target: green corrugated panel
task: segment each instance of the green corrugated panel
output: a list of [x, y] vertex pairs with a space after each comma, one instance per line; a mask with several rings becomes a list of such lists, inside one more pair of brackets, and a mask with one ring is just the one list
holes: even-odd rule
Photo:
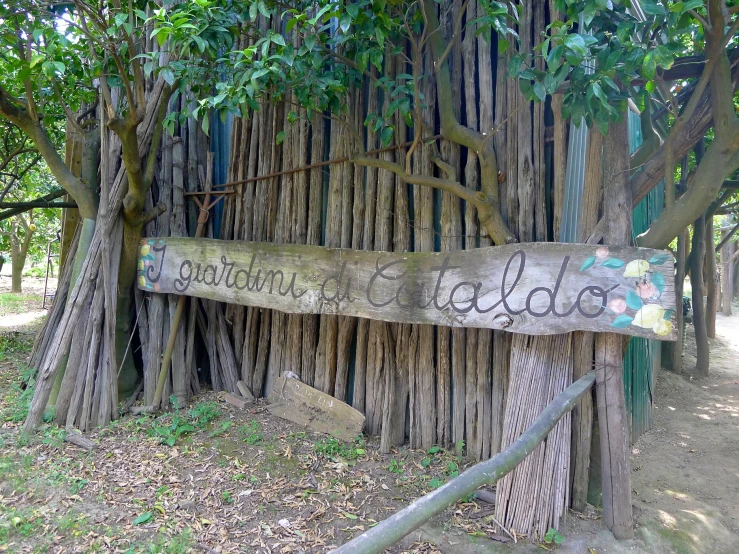
[[[654, 350], [659, 347], [659, 342], [637, 337], [632, 337], [624, 359], [624, 386], [632, 439], [634, 441], [652, 426], [652, 395]], [[634, 208], [632, 221], [634, 236], [645, 232], [662, 211], [664, 204], [664, 184], [660, 183]], [[629, 111], [629, 129], [630, 151], [632, 152], [638, 148], [642, 141], [639, 117]]]

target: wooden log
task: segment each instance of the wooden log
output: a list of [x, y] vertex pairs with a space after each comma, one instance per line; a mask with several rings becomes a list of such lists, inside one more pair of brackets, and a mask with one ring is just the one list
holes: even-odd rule
[[[572, 479], [571, 505], [574, 510], [582, 512], [586, 508], [590, 470], [593, 417], [593, 402], [592, 395], [586, 393], [572, 412]], [[590, 372], [593, 368], [594, 344], [595, 337], [593, 333], [585, 332], [575, 332], [573, 336], [573, 379], [577, 379]]]
[[254, 400], [254, 396], [243, 381], [239, 380], [236, 384], [238, 390], [242, 397], [247, 400], [252, 401]]
[[[626, 423], [626, 410], [623, 383], [623, 339], [612, 333], [601, 333], [596, 336], [596, 367], [598, 416], [600, 429], [602, 491], [604, 522], [617, 539], [633, 538], [630, 465], [629, 433]], [[611, 125], [604, 143], [604, 175], [613, 176], [607, 180], [604, 192], [604, 205], [607, 224], [606, 240], [607, 244], [628, 244], [631, 234], [631, 217], [632, 209], [628, 174], [629, 164], [626, 114], [622, 114], [622, 120]]]
[[[321, 168], [310, 170], [307, 233], [306, 243], [310, 245], [321, 245], [321, 234], [323, 173]], [[302, 364], [301, 379], [307, 384], [312, 386], [315, 381], [315, 369], [317, 342], [317, 334], [319, 323], [318, 317], [314, 315], [305, 315], [303, 319], [303, 332], [301, 349], [302, 353]], [[313, 116], [310, 129], [311, 157], [311, 164], [323, 161], [324, 153], [324, 120], [321, 113]]]
[[91, 451], [95, 450], [97, 446], [93, 441], [81, 434], [76, 432], [68, 432], [65, 436], [65, 442], [68, 442], [86, 450]]
[[240, 410], [245, 410], [247, 406], [250, 402], [245, 398], [236, 394], [228, 393], [225, 396], [225, 402], [231, 405]]
[[[392, 322], [484, 328], [538, 334], [553, 334], [576, 330], [605, 331], [672, 341], [677, 336], [671, 322], [674, 318], [673, 262], [671, 253], [650, 249], [543, 243], [519, 244], [445, 253], [421, 252], [399, 254], [264, 243], [251, 243], [170, 237], [142, 241], [141, 260], [149, 262], [139, 286], [148, 291], [180, 294], [233, 303], [272, 308], [291, 313], [318, 313], [357, 316]], [[634, 287], [635, 277], [653, 280], [647, 291]], [[419, 336], [420, 355], [433, 357], [433, 348], [423, 351], [425, 330]], [[632, 297], [639, 291], [653, 295], [638, 301]]]
[[313, 431], [330, 435], [338, 439], [349, 442], [353, 441], [357, 436], [361, 434], [365, 419], [361, 413], [344, 403], [293, 378], [289, 378], [283, 375], [275, 383], [268, 397], [269, 404], [268, 409], [271, 414], [304, 426]]
[[[184, 154], [184, 146], [181, 140], [175, 140], [172, 145], [172, 207], [171, 216], [172, 220], [170, 234], [174, 237], [187, 237], [185, 226], [185, 190], [183, 169], [185, 163]], [[184, 321], [170, 332], [177, 333], [174, 350], [172, 354], [172, 394], [177, 397], [179, 404], [183, 405], [189, 398], [189, 386], [190, 367], [185, 365], [185, 354], [187, 346], [186, 328]], [[175, 321], [175, 313], [177, 309], [178, 296], [173, 295], [169, 296], [169, 321]]]

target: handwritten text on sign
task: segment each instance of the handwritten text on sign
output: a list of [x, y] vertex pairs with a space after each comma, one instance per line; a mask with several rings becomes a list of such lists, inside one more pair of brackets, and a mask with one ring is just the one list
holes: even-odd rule
[[576, 330], [605, 331], [676, 341], [673, 257], [669, 252], [649, 249], [546, 243], [521, 244], [443, 253], [395, 253], [334, 249], [312, 246], [180, 238], [144, 239], [141, 243], [138, 284], [142, 290], [195, 296], [231, 303], [275, 309], [287, 312], [349, 315], [395, 322], [501, 329], [531, 334], [552, 334]]

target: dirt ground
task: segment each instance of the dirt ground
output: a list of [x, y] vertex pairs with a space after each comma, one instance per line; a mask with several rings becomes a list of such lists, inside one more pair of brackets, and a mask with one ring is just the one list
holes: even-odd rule
[[[16, 306], [0, 304], [0, 552], [233, 552], [272, 553], [327, 552], [464, 470], [465, 462], [451, 452], [398, 450], [389, 455], [380, 455], [378, 440], [362, 439], [347, 446], [271, 417], [260, 402], [243, 412], [226, 405], [219, 394], [206, 393], [185, 410], [157, 418], [128, 416], [90, 435], [98, 447], [91, 453], [63, 441], [64, 433], [48, 424], [37, 435], [25, 437], [18, 431], [30, 393], [23, 382], [31, 374], [23, 363], [41, 318], [25, 314], [38, 311], [33, 299]], [[718, 338], [712, 341], [711, 376], [703, 381], [662, 371], [658, 376], [654, 429], [642, 436], [632, 449], [632, 482], [637, 538], [619, 543], [604, 529], [597, 509], [585, 515], [572, 513], [561, 533], [566, 540], [553, 551], [576, 554], [626, 553], [727, 554], [739, 551], [739, 374], [739, 317], [718, 316]], [[542, 547], [522, 541], [515, 544], [494, 528], [489, 504], [462, 501], [406, 538], [393, 552], [461, 554], [541, 552]], [[684, 365], [689, 370], [694, 364], [694, 346], [689, 335]]]

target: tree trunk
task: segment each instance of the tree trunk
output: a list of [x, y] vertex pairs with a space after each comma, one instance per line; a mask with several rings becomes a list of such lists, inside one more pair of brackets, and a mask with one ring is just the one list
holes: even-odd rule
[[704, 377], [708, 375], [709, 365], [709, 349], [706, 322], [706, 309], [703, 297], [704, 282], [703, 277], [705, 246], [705, 237], [706, 227], [704, 214], [695, 222], [692, 243], [690, 276], [692, 291], [693, 325], [695, 330], [696, 350], [696, 373], [700, 376]]
[[11, 279], [12, 285], [11, 292], [15, 294], [21, 294], [22, 290], [22, 273], [25, 263], [26, 256], [20, 252], [20, 249], [13, 247], [11, 250], [11, 257], [12, 275]]
[[711, 215], [706, 222], [705, 246], [706, 258], [706, 284], [707, 296], [706, 319], [706, 331], [709, 338], [716, 338], [716, 315], [718, 308], [718, 301], [719, 291], [717, 275], [716, 259], [714, 235], [714, 219]]
[[724, 316], [732, 316], [732, 310], [731, 303], [733, 298], [734, 264], [731, 259], [736, 247], [735, 242], [729, 242], [721, 249], [722, 273], [721, 279], [722, 287], [722, 312]]
[[13, 223], [11, 229], [10, 239], [11, 247], [11, 264], [12, 274], [11, 279], [12, 285], [11, 292], [19, 295], [22, 291], [22, 275], [28, 252], [33, 231], [24, 223], [25, 233], [22, 243], [18, 235], [18, 218], [24, 217], [20, 214]]
[[[684, 291], [684, 282], [687, 268], [686, 265], [689, 236], [687, 229], [678, 236], [676, 259], [675, 296], [677, 305], [676, 316], [676, 323], [679, 337], [683, 336], [684, 319], [682, 305], [682, 299]], [[679, 338], [677, 342], [667, 342], [663, 343], [663, 348], [666, 346], [667, 359], [670, 369], [677, 374], [681, 374], [682, 370], [682, 342]]]

